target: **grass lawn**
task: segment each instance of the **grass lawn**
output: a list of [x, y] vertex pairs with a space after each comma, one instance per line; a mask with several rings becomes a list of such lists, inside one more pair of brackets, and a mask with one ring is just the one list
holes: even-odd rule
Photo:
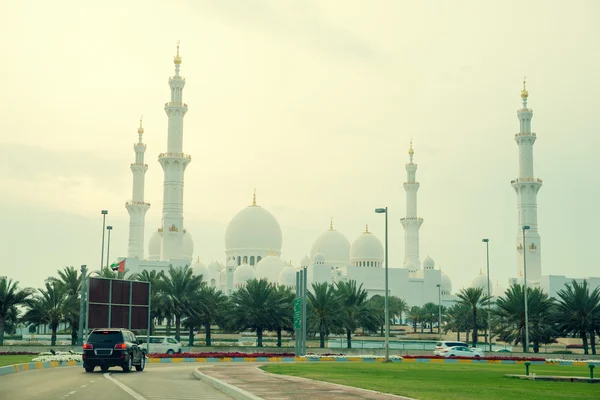
[[13, 364], [25, 363], [30, 362], [33, 358], [38, 357], [35, 355], [0, 355], [0, 366], [12, 365]]
[[[600, 384], [560, 382], [527, 381], [504, 377], [504, 374], [525, 374], [524, 365], [474, 364], [414, 364], [396, 363], [392, 364], [370, 363], [345, 363], [321, 362], [306, 364], [274, 364], [261, 367], [265, 371], [273, 373], [291, 375], [410, 397], [423, 400], [454, 399], [460, 400], [481, 399], [491, 400], [520, 399], [534, 400], [559, 399], [598, 400], [600, 396]], [[530, 372], [539, 375], [560, 375], [589, 377], [589, 368], [582, 366], [531, 365]]]

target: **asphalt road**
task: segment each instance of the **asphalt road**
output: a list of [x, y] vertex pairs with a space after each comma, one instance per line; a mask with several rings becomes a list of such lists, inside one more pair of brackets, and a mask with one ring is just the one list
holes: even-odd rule
[[0, 377], [0, 400], [100, 400], [104, 399], [119, 400], [190, 400], [194, 399], [213, 400], [231, 399], [193, 376], [194, 365], [176, 364], [148, 364], [143, 372], [137, 372], [123, 373], [120, 368], [112, 368], [106, 373], [102, 373], [98, 369], [93, 373], [86, 373], [82, 367], [61, 367], [20, 372]]

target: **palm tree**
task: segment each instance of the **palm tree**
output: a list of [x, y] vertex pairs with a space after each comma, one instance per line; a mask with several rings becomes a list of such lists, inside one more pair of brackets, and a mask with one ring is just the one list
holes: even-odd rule
[[403, 315], [409, 312], [410, 309], [407, 303], [404, 299], [394, 296], [389, 296], [388, 300], [389, 314], [392, 321], [394, 316], [398, 316], [402, 325]]
[[417, 306], [414, 306], [410, 308], [407, 319], [412, 323], [413, 327], [413, 332], [417, 334], [417, 324], [421, 322], [421, 328], [423, 327], [422, 320], [422, 312], [421, 308]]
[[362, 284], [357, 287], [355, 280], [336, 282], [336, 286], [337, 294], [340, 299], [342, 307], [341, 312], [341, 316], [346, 334], [347, 344], [347, 348], [351, 348], [352, 334], [359, 326], [377, 329], [378, 324], [377, 320], [377, 316], [372, 314], [371, 310], [367, 306], [368, 292], [362, 288]]
[[307, 291], [307, 312], [310, 316], [310, 322], [307, 323], [313, 330], [319, 333], [320, 341], [320, 348], [325, 348], [325, 337], [332, 333], [340, 332], [343, 325], [341, 319], [340, 313], [342, 305], [340, 300], [333, 285], [325, 282], [321, 283], [312, 283], [312, 291]]
[[265, 279], [258, 280], [254, 279], [247, 282], [245, 286], [239, 289], [232, 294], [231, 299], [233, 306], [233, 318], [236, 328], [240, 330], [249, 329], [255, 331], [257, 335], [257, 347], [263, 347], [263, 332], [272, 325], [271, 318], [269, 314], [271, 297], [275, 288]]
[[[378, 295], [374, 295], [369, 299], [368, 304], [372, 314], [376, 316], [382, 337], [384, 335], [385, 317], [385, 300], [384, 296]], [[403, 314], [407, 313], [411, 310], [405, 300], [391, 295], [388, 299], [389, 314], [390, 318], [390, 324], [393, 324], [395, 315], [399, 317], [401, 324], [403, 320]]]
[[51, 346], [56, 345], [56, 335], [59, 324], [64, 320], [65, 314], [64, 314], [68, 300], [64, 287], [59, 284], [45, 282], [45, 289], [38, 289], [38, 293], [32, 298], [27, 301], [28, 310], [23, 317], [24, 320], [37, 325], [46, 323], [50, 325], [51, 333]]
[[427, 302], [429, 303], [424, 304], [422, 308], [423, 317], [423, 321], [429, 324], [430, 329], [430, 333], [433, 333], [433, 325], [438, 322], [439, 312], [439, 306], [431, 302]]
[[205, 338], [206, 346], [211, 346], [211, 325], [216, 323], [227, 308], [228, 298], [222, 291], [214, 287], [203, 286], [200, 291], [198, 297], [198, 301], [195, 305], [194, 310], [195, 314], [198, 318], [200, 325], [204, 327], [205, 333]]
[[[460, 341], [460, 333], [463, 331], [467, 332], [471, 329], [469, 328], [471, 321], [470, 314], [470, 310], [469, 306], [462, 304], [456, 303], [451, 306], [447, 311], [446, 316], [448, 323], [444, 326], [443, 333], [448, 333], [449, 331], [453, 331], [457, 332], [457, 341]], [[468, 332], [467, 334], [467, 342], [468, 340]]]
[[275, 290], [274, 290], [269, 300], [269, 305], [270, 309], [269, 314], [272, 319], [272, 328], [277, 332], [277, 348], [282, 346], [282, 330], [293, 331], [293, 310], [295, 294], [291, 289], [284, 286], [280, 286]]
[[596, 350], [595, 335], [598, 328], [595, 324], [597, 316], [600, 312], [600, 288], [596, 288], [591, 294], [586, 280], [582, 284], [578, 284], [574, 279], [570, 284], [565, 284], [566, 288], [557, 292], [557, 294], [560, 299], [557, 308], [557, 319], [560, 330], [564, 333], [574, 333], [579, 335], [582, 339], [585, 354], [589, 354], [587, 335], [590, 334], [590, 338], [592, 354], [596, 355]]
[[[516, 284], [507, 289], [503, 297], [496, 299], [496, 307], [492, 310], [497, 326], [495, 330], [501, 340], [516, 344], [521, 343], [525, 351], [525, 313], [524, 286]], [[539, 288], [528, 288], [528, 316], [530, 340], [534, 345], [534, 352], [538, 352], [540, 344], [551, 342], [556, 337], [552, 322], [552, 311], [554, 307], [554, 301]]]
[[159, 290], [160, 282], [164, 276], [164, 271], [151, 270], [153, 271], [143, 270], [139, 274], [134, 274], [129, 278], [131, 279], [144, 282], [149, 282], [151, 291], [151, 320], [150, 333], [151, 335], [154, 329], [155, 320], [162, 316], [161, 306], [166, 302], [161, 298], [161, 294]]
[[71, 339], [72, 345], [76, 345], [79, 327], [80, 297], [80, 293], [82, 277], [73, 266], [69, 266], [57, 271], [58, 277], [47, 277], [46, 282], [58, 285], [67, 297], [65, 304], [65, 308], [63, 311], [66, 322], [68, 322], [71, 332]]
[[170, 266], [168, 271], [159, 282], [158, 289], [164, 293], [164, 300], [171, 309], [175, 318], [175, 337], [179, 342], [181, 334], [181, 322], [183, 317], [190, 316], [194, 301], [197, 297], [199, 291], [203, 285], [202, 277], [193, 275], [193, 271], [189, 266], [181, 267], [175, 267]]
[[458, 293], [459, 303], [463, 304], [469, 307], [472, 315], [472, 346], [477, 348], [478, 336], [478, 330], [481, 326], [478, 319], [478, 311], [486, 307], [491, 298], [484, 294], [482, 286], [475, 288], [471, 288], [463, 289]]
[[30, 296], [34, 293], [34, 289], [30, 288], [19, 290], [18, 286], [19, 282], [6, 278], [2, 278], [0, 281], [0, 345], [3, 345], [5, 325], [5, 321], [7, 318], [12, 316], [18, 306], [25, 305]]

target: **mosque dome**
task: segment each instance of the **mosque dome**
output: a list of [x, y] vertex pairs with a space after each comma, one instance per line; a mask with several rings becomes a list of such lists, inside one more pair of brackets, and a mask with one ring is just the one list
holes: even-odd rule
[[282, 270], [286, 268], [285, 263], [278, 257], [274, 255], [269, 255], [259, 261], [256, 267], [256, 280], [265, 279], [270, 282], [275, 283], [279, 282], [279, 277]]
[[201, 260], [199, 258], [193, 263], [192, 264], [192, 270], [195, 276], [202, 276], [202, 280], [206, 282], [209, 281], [209, 270], [207, 266], [203, 263], [199, 261]]
[[493, 286], [492, 293], [493, 297], [500, 297], [504, 296], [505, 292], [503, 287], [499, 285], [499, 282], [497, 282], [496, 285]]
[[452, 291], [452, 282], [449, 276], [443, 272], [441, 272], [441, 287], [442, 291], [447, 293], [449, 295]]
[[219, 284], [221, 288], [225, 288], [227, 284], [227, 275], [226, 270], [222, 270], [219, 277]]
[[160, 260], [161, 248], [162, 237], [162, 233], [159, 229], [152, 234], [152, 235], [149, 242], [149, 256], [150, 260]]
[[480, 268], [480, 272], [472, 281], [470, 287], [475, 288], [481, 287], [487, 290], [487, 288], [488, 282], [486, 277], [483, 273], [481, 269]]
[[426, 259], [423, 262], [423, 269], [434, 269], [435, 267], [435, 261], [428, 255]]
[[223, 266], [217, 261], [212, 261], [208, 266], [209, 275], [212, 277], [217, 276], [222, 269], [223, 271]]
[[250, 265], [246, 264], [242, 264], [237, 267], [234, 273], [234, 287], [244, 286], [248, 280], [256, 279], [256, 274], [254, 270]]
[[282, 269], [279, 275], [278, 280], [279, 285], [284, 285], [282, 286], [288, 287], [295, 288], [296, 284], [296, 268], [291, 265], [287, 265], [283, 270]]
[[184, 258], [189, 258], [190, 260], [193, 258], [194, 246], [193, 240], [191, 235], [188, 230], [184, 230], [184, 234], [182, 240], [182, 254]]
[[301, 263], [301, 267], [307, 267], [311, 265], [311, 259], [306, 255], [302, 258]]
[[235, 269], [237, 265], [236, 261], [234, 260], [230, 260], [227, 264], [227, 270], [231, 269]]
[[314, 257], [316, 253], [321, 252], [324, 254], [328, 264], [335, 266], [345, 267], [349, 265], [350, 257], [350, 243], [346, 237], [341, 233], [335, 230], [331, 224], [330, 229], [324, 232], [317, 238], [312, 247], [311, 252], [311, 258], [316, 261]]
[[[369, 231], [367, 226], [366, 230], [353, 242], [350, 251], [350, 260], [353, 265], [362, 266], [357, 263], [365, 262], [368, 263], [374, 262], [376, 267], [380, 267], [384, 259], [384, 249], [379, 239]], [[365, 266], [373, 266], [368, 264]]]
[[319, 252], [315, 254], [314, 254], [312, 258], [315, 265], [320, 265], [325, 264], [326, 260], [324, 253], [320, 252]]
[[226, 230], [225, 239], [226, 252], [239, 251], [257, 251], [268, 252], [272, 250], [279, 255], [282, 244], [282, 232], [279, 224], [275, 217], [268, 211], [260, 206], [256, 205], [255, 200], [253, 204], [243, 209], [235, 215], [228, 225]]

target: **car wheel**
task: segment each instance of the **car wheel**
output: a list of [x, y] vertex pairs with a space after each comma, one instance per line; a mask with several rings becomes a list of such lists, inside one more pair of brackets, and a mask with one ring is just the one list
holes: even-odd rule
[[141, 357], [140, 364], [135, 366], [136, 370], [136, 371], [141, 372], [144, 370], [145, 366], [145, 355], [143, 352]]
[[454, 354], [450, 354], [450, 357], [455, 357], [455, 355]]
[[88, 373], [92, 373], [94, 371], [95, 367], [93, 366], [87, 366], [86, 368], [85, 366], [85, 371]]
[[475, 355], [475, 358], [479, 359], [481, 357], [479, 355]]
[[133, 355], [131, 354], [129, 354], [129, 356], [127, 364], [122, 367], [123, 368], [123, 372], [127, 372], [126, 373], [130, 372], [133, 366]]
[[167, 352], [167, 354], [171, 355], [175, 353], [174, 352], [172, 349], [169, 349]]

